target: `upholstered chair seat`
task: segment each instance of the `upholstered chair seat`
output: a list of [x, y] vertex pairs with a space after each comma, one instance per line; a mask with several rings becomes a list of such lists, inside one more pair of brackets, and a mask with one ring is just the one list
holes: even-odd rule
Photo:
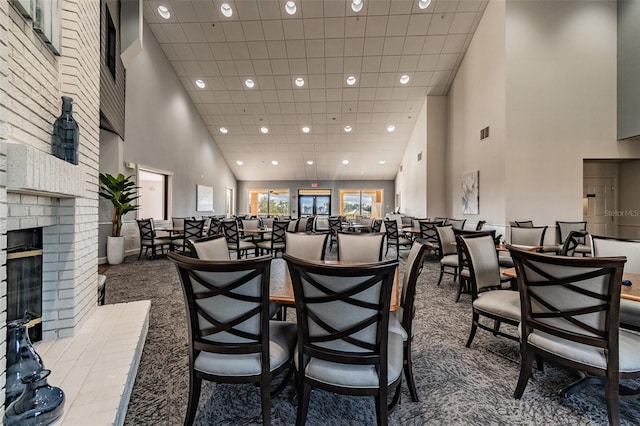
[[521, 316], [520, 307], [519, 293], [511, 290], [496, 290], [479, 294], [477, 299], [473, 303], [473, 307], [482, 312], [489, 313], [510, 319], [515, 321], [519, 321]]

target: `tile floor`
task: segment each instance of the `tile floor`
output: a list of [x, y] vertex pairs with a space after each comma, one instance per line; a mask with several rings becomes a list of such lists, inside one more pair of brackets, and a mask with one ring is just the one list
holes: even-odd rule
[[134, 302], [100, 306], [74, 337], [39, 343], [33, 345], [43, 360], [45, 367], [53, 371], [48, 379], [50, 385], [60, 387], [65, 393], [65, 412], [63, 418], [55, 425], [76, 426], [122, 425], [137, 371], [148, 328], [150, 304], [149, 300]]

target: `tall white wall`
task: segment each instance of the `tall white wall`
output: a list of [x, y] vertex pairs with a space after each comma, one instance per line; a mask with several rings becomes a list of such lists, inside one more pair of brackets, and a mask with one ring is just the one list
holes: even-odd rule
[[427, 212], [426, 216], [432, 218], [446, 216], [446, 187], [444, 178], [446, 169], [447, 125], [447, 96], [427, 96], [427, 115], [426, 164], [427, 168], [426, 173], [426, 196]]
[[[487, 7], [457, 74], [448, 96], [446, 166], [446, 210], [442, 213], [450, 217], [465, 218], [471, 223], [486, 219], [487, 225], [497, 227], [500, 233], [505, 222], [506, 189], [505, 150], [506, 145], [505, 124], [505, 3], [501, 1], [491, 1]], [[479, 215], [462, 215], [461, 184], [463, 173], [479, 169]], [[480, 129], [490, 126], [489, 137], [480, 141]]]
[[[402, 170], [397, 173], [395, 182], [396, 194], [400, 194], [400, 209], [401, 213], [412, 216], [421, 218], [426, 217], [427, 207], [427, 104], [426, 98], [418, 114], [415, 126], [411, 135], [401, 163]], [[422, 160], [418, 160], [418, 154], [421, 154]]]

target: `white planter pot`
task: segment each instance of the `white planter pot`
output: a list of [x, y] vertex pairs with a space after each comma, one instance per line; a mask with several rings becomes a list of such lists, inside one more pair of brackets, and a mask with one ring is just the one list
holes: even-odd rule
[[107, 259], [109, 264], [114, 265], [120, 264], [124, 261], [125, 253], [125, 236], [116, 237], [108, 236], [107, 239]]

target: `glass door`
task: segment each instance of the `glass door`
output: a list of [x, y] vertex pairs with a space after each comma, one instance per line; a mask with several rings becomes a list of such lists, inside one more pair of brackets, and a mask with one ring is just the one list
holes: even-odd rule
[[331, 212], [331, 190], [299, 190], [298, 195], [298, 206], [299, 216], [313, 216], [320, 215], [329, 216]]

